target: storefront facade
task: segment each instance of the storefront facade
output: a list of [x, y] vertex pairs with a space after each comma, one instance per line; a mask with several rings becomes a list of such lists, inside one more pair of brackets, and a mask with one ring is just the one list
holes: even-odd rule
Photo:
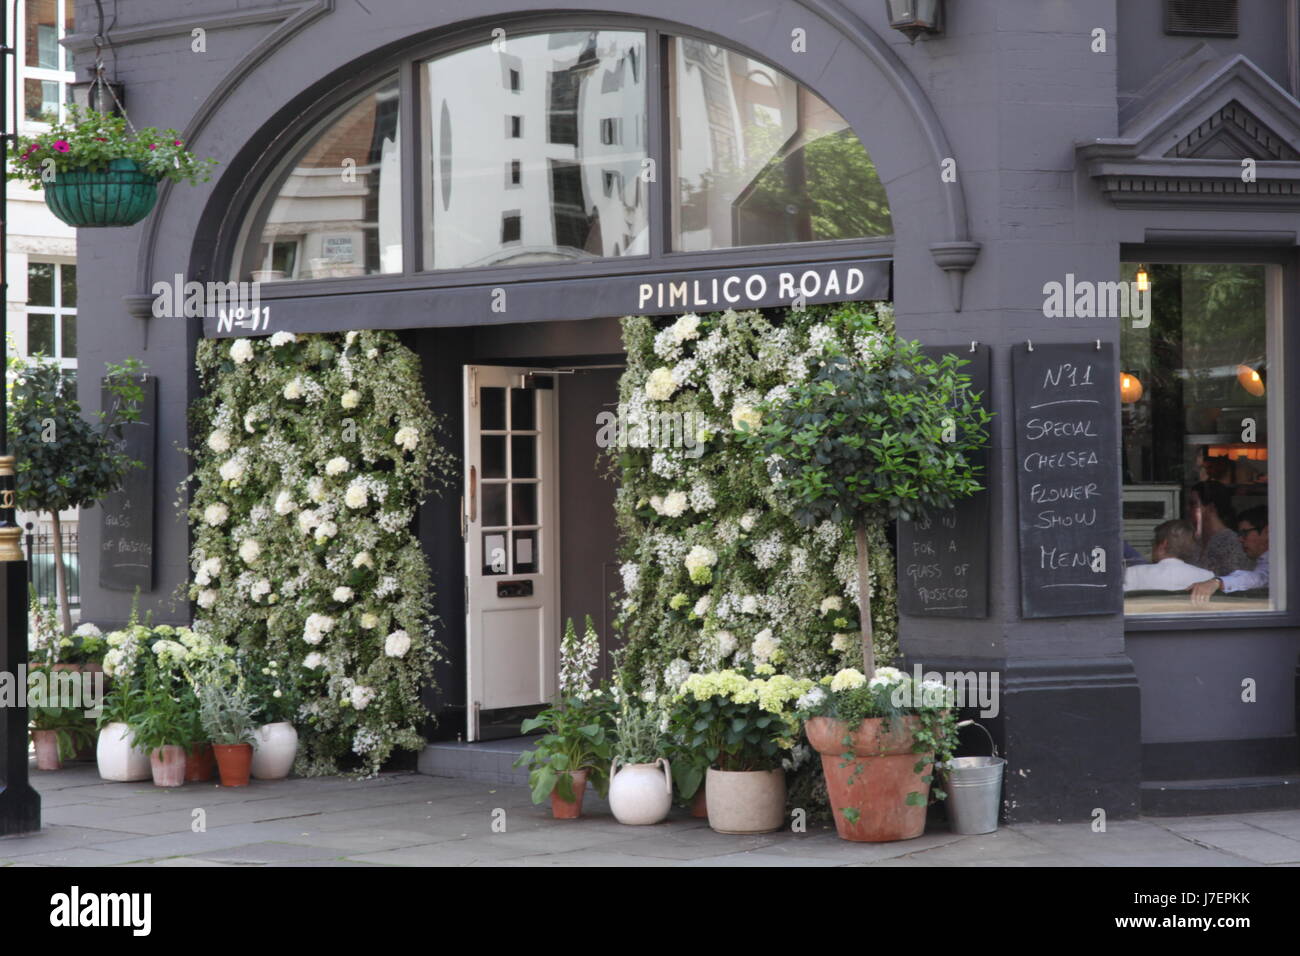
[[[992, 434], [986, 534], [986, 616], [903, 615], [899, 631], [906, 660], [936, 671], [998, 673], [1001, 699], [989, 723], [1011, 763], [1006, 790], [1008, 820], [1071, 820], [1287, 804], [1287, 775], [1296, 770], [1297, 541], [1286, 462], [1296, 456], [1296, 258], [1300, 185], [1297, 26], [1282, 9], [1245, 9], [1213, 38], [1169, 31], [1164, 2], [950, 2], [942, 34], [911, 44], [889, 27], [884, 2], [662, 2], [654, 15], [613, 0], [558, 14], [531, 2], [480, 3], [469, 21], [454, 3], [319, 1], [248, 7], [229, 2], [188, 17], [159, 1], [124, 8], [111, 36], [135, 123], [184, 127], [191, 146], [223, 164], [208, 185], [163, 191], [157, 211], [132, 231], [81, 236], [79, 358], [86, 369], [136, 354], [159, 379], [152, 577], [140, 600], [160, 620], [190, 620], [173, 591], [188, 578], [188, 535], [170, 493], [183, 480], [194, 348], [198, 337], [395, 328], [423, 358], [429, 402], [448, 419], [465, 468], [464, 495], [431, 500], [419, 517], [450, 653], [431, 704], [441, 736], [489, 736], [492, 719], [510, 720], [511, 682], [544, 683], [546, 674], [503, 672], [476, 685], [474, 659], [502, 660], [478, 617], [504, 599], [519, 631], [543, 661], [563, 617], [597, 614], [615, 587], [611, 486], [594, 473], [596, 417], [615, 397], [622, 350], [616, 317], [847, 300], [893, 300], [899, 332], [933, 346], [989, 346]], [[1224, 530], [1259, 550], [1233, 519], [1266, 508], [1271, 581], [1234, 604], [1132, 594], [1114, 612], [1029, 617], [1023, 597], [1024, 501], [1017, 493], [1025, 431], [1017, 428], [1012, 357], [1025, 345], [1096, 344], [1131, 378], [1106, 426], [1116, 438], [1097, 466], [1123, 532], [1102, 549], [1150, 556], [1156, 526], [1188, 515], [1202, 532], [1220, 530], [1194, 502], [1228, 488]], [[258, 281], [257, 316], [167, 317], [155, 289], [183, 282]], [[103, 529], [83, 521], [82, 600], [89, 620], [124, 621], [133, 594], [96, 585]], [[856, 177], [836, 186], [814, 144], [834, 145]], [[528, 471], [497, 462], [495, 448], [526, 449]], [[531, 581], [529, 596], [504, 593], [495, 575]], [[81, 401], [97, 408], [97, 388], [85, 377]], [[528, 394], [529, 410], [515, 410], [509, 389]]]

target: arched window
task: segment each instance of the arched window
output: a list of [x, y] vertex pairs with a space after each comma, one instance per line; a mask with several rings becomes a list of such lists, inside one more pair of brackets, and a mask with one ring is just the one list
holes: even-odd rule
[[[703, 40], [639, 29], [582, 27], [509, 35], [505, 42], [487, 41], [402, 65], [413, 70], [415, 103], [398, 105], [398, 77], [390, 76], [317, 125], [271, 177], [239, 235], [237, 278], [269, 280], [350, 277], [381, 273], [526, 267], [550, 263], [613, 263], [634, 258], [730, 249], [887, 238], [893, 231], [884, 188], [866, 149], [841, 115], [807, 87], [762, 60]], [[418, 170], [402, 169], [401, 125], [420, 141]]]
[[267, 281], [293, 279], [346, 277], [399, 272], [403, 269], [398, 83], [396, 77], [388, 77], [319, 125], [270, 179], [243, 234], [239, 279]]

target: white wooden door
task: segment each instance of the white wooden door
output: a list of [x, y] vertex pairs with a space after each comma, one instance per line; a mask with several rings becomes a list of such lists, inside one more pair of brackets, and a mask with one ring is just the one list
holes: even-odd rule
[[540, 373], [526, 385], [528, 369], [492, 366], [466, 366], [465, 375], [464, 525], [466, 533], [468, 740], [481, 739], [480, 712], [532, 706], [551, 701], [556, 693], [559, 631], [557, 456], [557, 376]]

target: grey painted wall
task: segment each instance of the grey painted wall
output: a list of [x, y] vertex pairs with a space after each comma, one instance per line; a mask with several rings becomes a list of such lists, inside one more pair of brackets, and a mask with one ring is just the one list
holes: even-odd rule
[[[1075, 144], [1118, 134], [1118, 104], [1196, 41], [1162, 36], [1159, 0], [962, 0], [949, 3], [946, 34], [910, 45], [884, 23], [884, 4], [874, 0], [827, 4], [789, 0], [660, 0], [655, 16], [753, 49], [818, 91], [854, 125], [878, 165], [895, 216], [895, 300], [900, 331], [929, 343], [980, 341], [994, 346], [993, 408], [1009, 412], [1009, 346], [1024, 341], [1119, 340], [1114, 321], [1044, 319], [1042, 285], [1069, 274], [1099, 280], [1114, 279], [1124, 243], [1141, 243], [1148, 229], [1295, 230], [1295, 214], [1236, 208], [1216, 212], [1116, 209], [1075, 162]], [[170, 448], [184, 436], [194, 320], [138, 320], [127, 315], [121, 299], [204, 260], [234, 225], [224, 217], [250, 168], [301, 111], [337, 92], [396, 47], [441, 34], [466, 17], [464, 5], [445, 0], [387, 0], [381, 3], [309, 2], [260, 7], [237, 2], [137, 0], [118, 11], [116, 62], [136, 124], [186, 125], [211, 101], [192, 145], [223, 162], [224, 175], [202, 187], [171, 190], [146, 249], [146, 227], [80, 235], [82, 399], [90, 409], [98, 405], [90, 369], [134, 353], [160, 377], [158, 591], [143, 602], [165, 620], [189, 620], [187, 608], [169, 606], [163, 595], [185, 579], [186, 530], [171, 514], [170, 492], [186, 473], [184, 459]], [[1142, 695], [1142, 738], [1151, 741], [1181, 740], [1188, 725], [1224, 739], [1293, 734], [1292, 684], [1278, 679], [1267, 702], [1245, 710], [1226, 696], [1197, 696], [1191, 689], [1219, 677], [1225, 662], [1247, 661], [1262, 673], [1293, 673], [1300, 630], [1290, 626], [1261, 631], [1129, 632], [1120, 617], [1025, 621], [1019, 618], [1010, 416], [1003, 413], [992, 428], [991, 611], [986, 621], [903, 620], [902, 646], [913, 659], [1094, 664], [1122, 674], [1133, 658]], [[1286, 83], [1281, 4], [1243, 3], [1241, 39], [1211, 41], [1221, 54], [1245, 53], [1279, 83]], [[950, 287], [929, 250], [965, 228], [983, 247], [965, 282], [963, 310], [955, 312]], [[103, 622], [124, 619], [131, 596], [98, 590], [90, 556], [82, 592], [88, 615]], [[558, 332], [570, 344], [529, 345], [527, 355], [611, 351], [608, 324], [597, 338]], [[518, 11], [548, 8], [531, 0], [479, 0], [473, 12], [485, 32]], [[872, 56], [831, 21], [845, 13], [882, 39], [888, 50]], [[569, 10], [640, 10], [622, 0], [572, 0]], [[940, 182], [938, 160], [949, 155], [957, 162], [958, 184]], [[792, 52], [789, 37], [796, 26], [808, 32], [808, 53]], [[446, 338], [426, 338], [421, 345], [456, 361]], [[191, 30], [207, 27], [207, 53], [191, 53]], [[89, 557], [98, 547], [98, 527], [88, 520], [83, 547]], [[1107, 52], [1089, 49], [1095, 27], [1107, 32]], [[255, 49], [277, 30], [282, 37], [259, 60]], [[93, 4], [79, 3], [78, 23], [93, 23]], [[494, 354], [490, 338], [468, 347], [481, 356]], [[303, 18], [296, 33], [278, 12]], [[1297, 320], [1294, 281], [1287, 320]], [[1083, 722], [1062, 733], [1088, 734]], [[1291, 568], [1300, 564], [1293, 539]]]

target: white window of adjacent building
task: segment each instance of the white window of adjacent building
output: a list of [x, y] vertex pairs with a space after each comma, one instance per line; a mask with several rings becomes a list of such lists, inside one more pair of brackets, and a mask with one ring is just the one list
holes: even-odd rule
[[75, 368], [77, 352], [76, 333], [76, 264], [28, 260], [28, 286], [26, 353], [30, 356], [39, 353], [58, 360], [66, 368]]
[[20, 6], [20, 17], [19, 74], [22, 84], [23, 116], [29, 122], [41, 122], [50, 113], [62, 118], [64, 106], [69, 100], [68, 87], [75, 79], [71, 53], [61, 46], [60, 41], [73, 31], [74, 0], [25, 0]]

